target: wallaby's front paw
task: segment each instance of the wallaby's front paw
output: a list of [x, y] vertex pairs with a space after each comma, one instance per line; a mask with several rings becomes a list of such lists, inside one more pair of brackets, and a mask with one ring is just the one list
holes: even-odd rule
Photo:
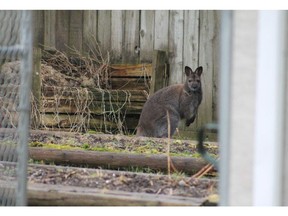
[[191, 122], [188, 120], [187, 119], [185, 124], [187, 128], [188, 127], [189, 127], [192, 122]]

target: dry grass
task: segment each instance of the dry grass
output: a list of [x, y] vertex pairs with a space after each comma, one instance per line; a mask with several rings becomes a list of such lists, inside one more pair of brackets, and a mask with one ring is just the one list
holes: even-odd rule
[[[90, 49], [88, 53], [84, 55], [74, 48], [69, 48], [69, 54], [53, 49], [46, 47], [46, 51], [43, 51], [43, 55], [41, 68], [42, 96], [41, 105], [37, 106], [36, 100], [32, 98], [32, 111], [34, 122], [33, 126], [37, 129], [40, 127], [47, 129], [51, 129], [51, 125], [46, 125], [43, 119], [43, 112], [49, 108], [49, 114], [54, 116], [51, 121], [54, 122], [52, 129], [65, 127], [72, 132], [87, 132], [94, 114], [92, 108], [97, 106], [98, 114], [103, 116], [103, 124], [99, 124], [99, 128], [91, 128], [100, 131], [107, 133], [111, 133], [110, 124], [112, 123], [117, 125], [117, 132], [123, 134], [125, 130], [123, 124], [125, 120], [126, 112], [126, 105], [130, 103], [131, 94], [127, 91], [123, 91], [126, 93], [126, 99], [119, 101], [111, 96], [111, 89], [109, 72], [110, 58], [109, 51], [104, 55], [100, 50], [95, 38], [91, 37]], [[64, 99], [67, 107], [73, 107], [73, 115], [71, 111], [64, 113], [60, 109], [63, 104]], [[103, 99], [93, 97], [92, 89], [101, 93]], [[48, 87], [53, 93], [53, 97], [44, 95]], [[109, 94], [109, 101], [103, 98]], [[61, 118], [65, 115], [65, 121]], [[40, 122], [40, 125], [35, 122]]]

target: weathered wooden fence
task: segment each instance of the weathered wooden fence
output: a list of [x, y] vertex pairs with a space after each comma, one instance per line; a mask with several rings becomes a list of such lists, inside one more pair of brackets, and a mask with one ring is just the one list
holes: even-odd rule
[[186, 78], [183, 72], [184, 66], [188, 65], [194, 69], [200, 65], [204, 67], [203, 80], [203, 84], [204, 98], [199, 110], [199, 114], [196, 124], [190, 128], [198, 127], [202, 124], [217, 120], [217, 95], [218, 71], [219, 63], [218, 59], [219, 45], [219, 30], [220, 20], [219, 11], [196, 11], [152, 10], [127, 10], [123, 11], [111, 10], [89, 11], [34, 11], [34, 24], [35, 28], [34, 39], [35, 46], [44, 45], [44, 48], [54, 47], [59, 50], [69, 53], [71, 46], [83, 53], [89, 52], [89, 45], [91, 36], [95, 38], [98, 42], [103, 55], [110, 54], [110, 62], [114, 64], [128, 64], [151, 63], [154, 50], [161, 50], [167, 52], [169, 67], [169, 84], [180, 83]]

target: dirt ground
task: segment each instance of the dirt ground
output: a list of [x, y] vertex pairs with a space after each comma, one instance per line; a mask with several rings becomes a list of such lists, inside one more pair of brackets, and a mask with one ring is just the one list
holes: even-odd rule
[[[57, 166], [52, 164], [46, 165], [39, 161], [30, 161], [28, 169], [28, 184], [34, 183], [46, 185], [54, 185], [73, 186], [113, 191], [121, 191], [137, 193], [143, 193], [159, 195], [176, 196], [196, 198], [205, 198], [214, 194], [218, 194], [218, 180], [217, 175], [205, 177], [197, 178], [188, 175], [184, 173], [174, 173], [170, 174], [158, 172], [151, 173], [135, 168], [131, 171], [123, 170], [110, 170], [98, 168], [93, 168], [70, 166]], [[151, 154], [151, 152], [164, 153], [167, 149], [166, 144], [167, 140], [151, 138], [137, 138], [134, 136], [129, 137], [119, 135], [87, 134], [64, 132], [40, 131], [32, 131], [29, 138], [30, 143], [36, 143], [41, 146], [48, 142], [60, 147], [69, 144], [75, 147], [80, 147], [84, 145], [89, 148], [98, 147], [122, 150], [126, 152], [132, 152], [136, 149], [141, 147], [145, 149], [144, 154]], [[197, 153], [196, 149], [195, 142], [182, 140], [171, 140], [171, 152], [178, 153], [184, 152], [192, 155]], [[0, 180], [11, 181], [17, 174], [8, 170], [6, 166], [0, 164]], [[218, 154], [218, 148], [209, 148], [209, 152]]]

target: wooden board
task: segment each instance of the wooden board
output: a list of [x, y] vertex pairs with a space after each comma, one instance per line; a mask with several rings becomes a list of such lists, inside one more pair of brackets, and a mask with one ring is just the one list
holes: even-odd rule
[[183, 67], [188, 66], [192, 68], [192, 70], [195, 70], [199, 65], [199, 46], [198, 48], [199, 42], [199, 11], [189, 10], [185, 11], [184, 12], [184, 39], [183, 44], [184, 42], [183, 51]]
[[[79, 10], [73, 11], [75, 10], [71, 10], [70, 12], [69, 10], [70, 15], [69, 24], [69, 37], [68, 46], [73, 49], [77, 50], [78, 52], [82, 53], [82, 40], [83, 42], [82, 33], [83, 14], [83, 11]], [[69, 50], [71, 55], [72, 55], [75, 53], [71, 50]]]
[[124, 30], [123, 32], [124, 19], [123, 17], [124, 11], [118, 10], [112, 10], [111, 13], [111, 61], [115, 63], [120, 63], [122, 62], [123, 54], [123, 46]]
[[135, 52], [135, 48], [140, 47], [139, 40], [139, 11], [137, 10], [126, 10], [125, 13], [124, 42], [123, 46], [125, 51], [123, 55], [123, 58], [122, 63], [134, 63], [134, 64], [139, 62], [139, 53]]
[[128, 101], [120, 102], [116, 102], [114, 101], [110, 102], [108, 101], [103, 103], [100, 101], [81, 101], [67, 100], [63, 99], [62, 101], [61, 99], [56, 101], [54, 100], [47, 100], [43, 102], [43, 105], [41, 111], [43, 113], [68, 114], [73, 115], [78, 113], [81, 112], [84, 114], [87, 112], [91, 113], [89, 114], [94, 114], [101, 115], [105, 113], [113, 112], [117, 112], [118, 109], [121, 113], [132, 114], [140, 114], [142, 110], [144, 103], [135, 102], [133, 104]]
[[56, 42], [55, 38], [56, 34], [56, 30], [55, 25], [56, 27], [56, 11], [51, 10], [48, 10], [44, 11], [44, 47], [45, 45], [44, 49], [47, 48], [45, 49], [56, 47]]
[[110, 73], [111, 77], [144, 77], [142, 76], [150, 77], [152, 73], [152, 64], [122, 64], [116, 65], [118, 64], [114, 64], [110, 66]]
[[43, 45], [44, 43], [44, 11], [42, 10], [34, 10], [32, 13], [33, 24], [34, 28], [33, 37], [33, 46], [35, 47], [39, 47]]
[[153, 50], [153, 46], [154, 30], [154, 21], [155, 11], [151, 10], [143, 10], [139, 13], [141, 13], [140, 33], [140, 62], [142, 63], [147, 62], [151, 63], [152, 61], [151, 50]]
[[[110, 133], [118, 132], [122, 130], [130, 130], [134, 131], [138, 123], [139, 116], [129, 115], [125, 116], [125, 121], [122, 126], [126, 128], [119, 127], [119, 122], [116, 120], [112, 121], [107, 117], [102, 116], [104, 115], [98, 116], [92, 116], [91, 115], [89, 119], [86, 114], [80, 115], [79, 116], [71, 115], [57, 114], [59, 115], [51, 114], [40, 114], [41, 126], [46, 129], [60, 129], [62, 130], [66, 128], [69, 131], [81, 131], [85, 129], [89, 129], [103, 132]], [[111, 115], [109, 118], [118, 117], [116, 112], [115, 116]]]
[[169, 81], [170, 86], [172, 84], [182, 83], [183, 81], [183, 76], [185, 80], [185, 75], [183, 69], [183, 35], [184, 15], [183, 11], [170, 11], [170, 18], [169, 39], [169, 62], [170, 66]]
[[[42, 89], [43, 96], [44, 96], [46, 100], [55, 100], [55, 96], [61, 100], [61, 96], [64, 99], [73, 99], [81, 97], [83, 97], [83, 101], [86, 100], [105, 101], [127, 101], [127, 97], [128, 98], [130, 102], [144, 102], [146, 101], [148, 96], [146, 91], [144, 90], [131, 90], [127, 91], [123, 90], [113, 90], [93, 89], [89, 89], [89, 93], [88, 91], [82, 92], [78, 89], [68, 88], [64, 88], [58, 87], [60, 88], [52, 87], [45, 87], [43, 91]], [[87, 97], [91, 97], [90, 99]]]
[[33, 206], [200, 206], [207, 198], [193, 198], [172, 196], [158, 195], [152, 195], [144, 193], [136, 193], [117, 191], [113, 191], [90, 188], [79, 187], [71, 186], [39, 184], [28, 184], [28, 205]]
[[199, 107], [199, 118], [195, 119], [198, 126], [211, 122], [213, 122], [213, 110], [212, 112], [213, 104], [213, 94], [214, 82], [217, 82], [217, 80], [214, 80], [214, 76], [216, 68], [217, 62], [216, 55], [217, 57], [216, 51], [217, 53], [216, 46], [220, 43], [216, 39], [216, 31], [217, 33], [216, 26], [217, 28], [216, 22], [218, 22], [217, 16], [219, 16], [216, 11], [200, 11], [200, 32], [201, 38], [200, 36], [199, 51], [199, 65], [203, 66], [202, 82], [203, 94], [203, 99], [201, 104]]
[[67, 52], [68, 51], [69, 39], [69, 11], [63, 10], [60, 10], [56, 11], [56, 21], [55, 26], [56, 24], [55, 40], [56, 48], [61, 51], [63, 52]]
[[98, 13], [98, 19], [97, 36], [97, 40], [99, 43], [99, 45], [102, 57], [106, 59], [107, 58], [107, 54], [109, 51], [111, 47], [111, 11], [109, 10], [99, 10]]
[[155, 20], [154, 39], [154, 49], [157, 50], [168, 51], [168, 44], [169, 38], [168, 40], [169, 26], [169, 11], [167, 10], [156, 10], [155, 13]]
[[91, 51], [91, 43], [93, 40], [94, 37], [96, 40], [97, 30], [97, 11], [93, 10], [85, 10], [83, 13], [83, 51], [85, 55]]
[[[108, 167], [114, 169], [133, 167], [149, 168], [153, 170], [163, 171], [167, 171], [167, 154], [139, 154], [123, 153], [105, 152], [78, 150], [63, 150], [34, 147], [29, 147], [29, 158], [34, 160], [38, 160], [46, 162], [52, 162], [56, 164], [63, 164], [70, 165], [77, 164], [78, 166], [101, 167], [103, 168]], [[209, 163], [200, 158], [172, 156], [171, 155], [171, 160], [174, 166], [178, 172], [182, 172], [190, 174], [194, 174]]]

